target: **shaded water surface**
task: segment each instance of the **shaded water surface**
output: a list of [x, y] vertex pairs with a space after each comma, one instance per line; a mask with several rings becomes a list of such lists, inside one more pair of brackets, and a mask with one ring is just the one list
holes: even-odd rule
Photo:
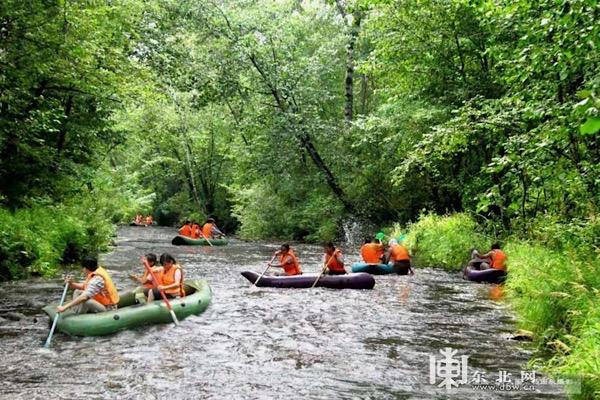
[[[499, 370], [509, 371], [515, 379], [526, 366], [529, 355], [520, 344], [508, 339], [515, 328], [513, 319], [505, 306], [488, 300], [488, 287], [462, 281], [459, 276], [436, 270], [418, 270], [414, 277], [386, 276], [376, 277], [376, 287], [371, 291], [315, 289], [309, 290], [254, 288], [239, 273], [246, 269], [262, 271], [278, 244], [234, 241], [226, 247], [176, 247], [169, 245], [175, 230], [164, 228], [125, 227], [120, 229], [117, 246], [101, 259], [120, 289], [133, 286], [126, 276], [131, 272], [141, 273], [139, 257], [147, 252], [170, 252], [182, 264], [188, 278], [207, 278], [214, 292], [213, 302], [203, 315], [189, 317], [177, 328], [171, 324], [126, 331], [108, 337], [76, 338], [57, 333], [51, 350], [42, 349], [48, 330], [48, 320], [39, 308], [60, 298], [63, 284], [57, 279], [53, 281], [32, 280], [2, 284], [0, 288], [0, 315], [18, 311], [26, 316], [20, 321], [0, 320], [2, 355], [0, 362], [0, 399], [88, 398], [93, 399], [331, 399], [335, 398], [380, 399], [552, 399], [565, 398], [560, 387], [537, 387], [535, 392], [521, 390], [508, 392], [480, 390], [464, 385], [450, 391], [430, 384], [430, 356], [441, 357], [439, 350], [449, 347], [458, 350], [457, 357], [468, 355], [469, 375], [479, 371], [492, 381], [498, 378]], [[297, 245], [296, 251], [306, 272], [317, 270], [321, 252], [319, 246]], [[344, 249], [348, 263], [358, 259], [354, 249]]]

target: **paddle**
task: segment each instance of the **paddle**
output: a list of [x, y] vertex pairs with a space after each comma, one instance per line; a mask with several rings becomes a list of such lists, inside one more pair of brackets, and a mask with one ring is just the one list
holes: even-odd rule
[[[168, 309], [175, 325], [177, 326], [179, 323], [171, 305], [166, 296], [164, 292], [164, 291], [159, 289], [160, 294]], [[148, 262], [145, 257], [143, 257], [142, 262], [152, 277], [153, 282], [153, 286], [158, 289], [158, 281]]]
[[325, 263], [320, 273], [315, 281], [311, 287], [313, 289], [320, 279], [320, 278], [328, 267], [331, 261], [335, 256], [338, 251], [336, 249], [334, 252], [327, 262], [328, 263]]
[[259, 281], [271, 266], [271, 264], [275, 258], [277, 253], [278, 252], [276, 252], [271, 259], [267, 265], [267, 266], [265, 269], [257, 279], [254, 283], [255, 288], [256, 286]]
[[200, 233], [202, 236], [207, 242], [212, 248], [213, 246], [213, 245], [210, 241], [204, 234], [202, 230], [203, 229], [200, 229]]
[[[57, 311], [54, 318], [49, 335], [45, 343], [44, 347], [48, 348], [50, 346], [53, 334], [57, 324], [60, 313]], [[69, 285], [68, 281], [65, 285], [60, 302], [59, 306], [62, 306], [64, 302]]]

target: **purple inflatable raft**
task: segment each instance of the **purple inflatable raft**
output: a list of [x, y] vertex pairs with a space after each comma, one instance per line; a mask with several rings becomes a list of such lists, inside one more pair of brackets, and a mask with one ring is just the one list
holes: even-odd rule
[[463, 277], [468, 280], [475, 282], [484, 283], [492, 283], [496, 284], [503, 283], [506, 278], [506, 273], [500, 270], [491, 268], [483, 270], [479, 270], [469, 266], [464, 268], [463, 273]]
[[[375, 286], [375, 281], [372, 275], [365, 273], [353, 273], [345, 275], [322, 275], [315, 287], [324, 287], [334, 289], [371, 289]], [[291, 288], [311, 288], [319, 274], [304, 274], [293, 276], [270, 276], [264, 275], [258, 282], [257, 286], [262, 287]], [[261, 275], [253, 271], [245, 271], [240, 273], [253, 284], [257, 279]]]

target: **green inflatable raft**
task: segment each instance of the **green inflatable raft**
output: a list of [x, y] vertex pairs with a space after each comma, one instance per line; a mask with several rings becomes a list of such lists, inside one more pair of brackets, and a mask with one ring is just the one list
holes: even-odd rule
[[173, 238], [171, 243], [178, 246], [181, 245], [201, 245], [210, 246], [211, 243], [214, 246], [221, 246], [229, 244], [227, 239], [210, 239], [210, 245], [207, 240], [203, 238], [195, 239], [185, 236], [178, 235]]
[[[134, 291], [120, 292], [120, 300], [117, 310], [100, 313], [76, 314], [70, 310], [64, 311], [58, 320], [56, 329], [70, 335], [79, 336], [99, 336], [112, 334], [121, 330], [153, 324], [166, 323], [172, 323], [171, 315], [162, 299], [146, 304], [135, 304], [135, 296]], [[182, 298], [171, 299], [170, 302], [179, 321], [193, 314], [197, 315], [203, 312], [208, 306], [212, 297], [212, 292], [206, 280], [192, 280], [185, 282], [184, 288], [186, 292], [186, 296]], [[50, 304], [42, 309], [53, 321], [58, 304]]]

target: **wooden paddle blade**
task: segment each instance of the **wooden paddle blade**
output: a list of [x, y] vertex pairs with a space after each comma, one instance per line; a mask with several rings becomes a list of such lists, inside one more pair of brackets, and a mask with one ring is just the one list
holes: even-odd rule
[[172, 318], [175, 325], [178, 326], [179, 324], [179, 322], [173, 310], [171, 308], [170, 313]]

